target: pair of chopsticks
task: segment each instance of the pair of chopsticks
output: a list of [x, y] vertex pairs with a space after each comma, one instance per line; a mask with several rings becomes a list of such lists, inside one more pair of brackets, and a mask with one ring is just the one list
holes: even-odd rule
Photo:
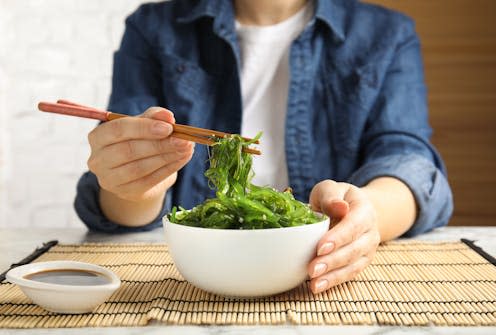
[[[57, 103], [41, 102], [38, 105], [38, 109], [41, 111], [80, 117], [99, 120], [104, 122], [130, 116], [127, 115], [106, 111], [82, 105], [66, 100], [58, 100]], [[224, 138], [230, 136], [231, 134], [213, 130], [178, 124], [172, 124], [173, 128], [173, 132], [171, 136], [209, 146], [216, 144], [212, 138]], [[262, 153], [259, 150], [247, 147], [242, 150], [247, 153], [259, 155]], [[252, 139], [243, 137], [245, 140], [249, 141]], [[259, 144], [258, 140], [253, 143]]]

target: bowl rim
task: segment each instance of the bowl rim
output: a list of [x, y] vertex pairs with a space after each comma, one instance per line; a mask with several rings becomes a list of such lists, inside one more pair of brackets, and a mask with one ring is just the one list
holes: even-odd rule
[[237, 234], [249, 232], [255, 234], [260, 234], [264, 232], [284, 231], [295, 230], [303, 230], [308, 227], [320, 224], [326, 223], [330, 224], [330, 217], [322, 213], [314, 211], [314, 213], [320, 216], [322, 220], [314, 223], [295, 226], [287, 227], [272, 228], [250, 229], [226, 229], [218, 228], [198, 227], [185, 225], [176, 223], [169, 221], [169, 220], [167, 215], [163, 216], [162, 220], [164, 228], [168, 224], [183, 228], [186, 230], [188, 229], [193, 230], [200, 230], [222, 232], [232, 232], [233, 234]]
[[[47, 291], [70, 292], [78, 293], [81, 292], [94, 292], [115, 290], [121, 286], [121, 279], [112, 271], [104, 267], [95, 264], [76, 261], [47, 261], [45, 262], [38, 262], [27, 264], [13, 268], [6, 275], [6, 279], [10, 282], [19, 286], [34, 289]], [[48, 283], [27, 279], [26, 276], [31, 274], [49, 270], [62, 270], [64, 269], [93, 271], [103, 275], [110, 279], [110, 282], [102, 285], [69, 285]]]

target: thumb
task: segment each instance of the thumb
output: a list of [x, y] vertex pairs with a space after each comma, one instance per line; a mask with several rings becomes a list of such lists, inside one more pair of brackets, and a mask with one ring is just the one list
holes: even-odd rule
[[349, 211], [349, 204], [344, 199], [346, 193], [349, 187], [346, 183], [338, 183], [332, 180], [324, 180], [315, 185], [310, 195], [310, 203], [313, 209], [321, 212], [327, 215], [333, 219], [333, 221], [338, 221], [344, 217]]
[[175, 123], [175, 121], [174, 114], [169, 110], [165, 108], [159, 107], [149, 107], [144, 113], [140, 115], [140, 117], [149, 118], [164, 121], [170, 123]]
[[322, 206], [324, 213], [331, 217], [334, 221], [339, 221], [345, 216], [346, 216], [349, 211], [349, 204], [345, 200], [339, 199], [331, 199], [329, 200], [324, 202]]

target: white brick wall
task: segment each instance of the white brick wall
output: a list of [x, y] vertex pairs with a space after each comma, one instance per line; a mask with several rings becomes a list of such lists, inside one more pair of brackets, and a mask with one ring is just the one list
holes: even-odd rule
[[106, 106], [109, 94], [113, 51], [118, 47], [124, 27], [124, 19], [143, 1], [135, 0], [0, 0], [0, 227], [59, 227], [82, 226], [72, 207], [77, 180], [85, 169], [89, 150], [86, 134], [96, 125], [95, 121], [47, 114], [36, 111], [37, 101], [63, 98], [102, 108]]

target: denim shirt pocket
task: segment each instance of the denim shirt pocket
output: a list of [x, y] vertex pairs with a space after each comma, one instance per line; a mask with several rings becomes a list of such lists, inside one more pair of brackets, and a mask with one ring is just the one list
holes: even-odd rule
[[368, 116], [376, 100], [380, 85], [378, 72], [376, 64], [371, 63], [360, 66], [354, 66], [347, 64], [328, 66], [326, 70], [326, 93], [328, 102], [331, 124], [331, 136], [337, 153], [350, 157], [356, 157], [359, 149], [361, 135], [365, 127]]
[[200, 127], [205, 127], [213, 109], [219, 78], [209, 73], [196, 64], [189, 60], [183, 59], [175, 55], [163, 53], [160, 57], [162, 66], [162, 83], [164, 99], [166, 103], [166, 107], [172, 110], [176, 116], [176, 120], [180, 123], [185, 123]]
[[[220, 79], [204, 70], [198, 65], [189, 60], [186, 60], [174, 55], [163, 53], [160, 57], [162, 68], [162, 85], [164, 100], [167, 108], [173, 112], [177, 123], [190, 125], [198, 127], [208, 128], [214, 115], [217, 87], [219, 83]], [[190, 182], [185, 184], [179, 183], [182, 185], [179, 198], [185, 197], [187, 192], [189, 201], [195, 204], [204, 200], [205, 194], [210, 192], [206, 179], [200, 171], [205, 171], [207, 167], [208, 155], [207, 147], [202, 145], [196, 145], [192, 160], [180, 171], [179, 178], [183, 177]]]

